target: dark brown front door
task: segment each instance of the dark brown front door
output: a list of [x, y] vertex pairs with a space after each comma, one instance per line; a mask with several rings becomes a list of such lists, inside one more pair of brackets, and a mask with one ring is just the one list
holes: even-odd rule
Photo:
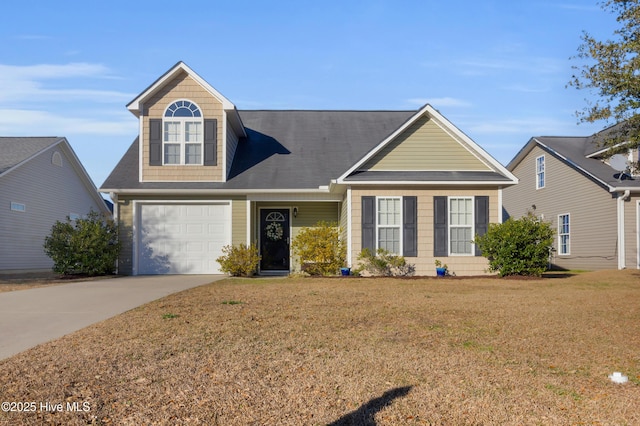
[[260, 209], [260, 250], [261, 260], [260, 267], [261, 271], [289, 271], [290, 267], [290, 224], [289, 209]]

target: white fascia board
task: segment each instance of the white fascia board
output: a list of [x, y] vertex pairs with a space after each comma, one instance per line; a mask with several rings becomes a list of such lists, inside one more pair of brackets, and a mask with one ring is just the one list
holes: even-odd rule
[[185, 63], [181, 61], [159, 78], [150, 86], [129, 103], [127, 107], [130, 111], [136, 115], [138, 115], [141, 110], [141, 105], [143, 101], [153, 94], [167, 82], [175, 76], [178, 72], [183, 71], [185, 72], [213, 96], [221, 102], [224, 110], [231, 110], [235, 109], [234, 104], [220, 93], [189, 67]]
[[605, 153], [611, 149], [615, 149], [629, 142], [622, 142], [610, 147], [604, 148], [592, 153], [588, 155], [586, 155], [586, 158], [595, 158]]
[[507, 169], [465, 134], [461, 131], [429, 104], [426, 104], [407, 121], [373, 149], [368, 153], [359, 161], [336, 180], [340, 183], [352, 183], [343, 181], [353, 173], [390, 143], [410, 126], [426, 113], [437, 125], [456, 139], [463, 141], [471, 150], [469, 151], [485, 164], [487, 163], [494, 168], [494, 171], [501, 173], [510, 179], [511, 183], [517, 183], [518, 179]]
[[350, 181], [339, 182], [348, 185], [382, 185], [386, 186], [403, 185], [411, 185], [415, 186], [419, 185], [426, 186], [440, 186], [444, 185], [449, 186], [457, 185], [468, 186], [479, 186], [496, 185], [503, 186], [517, 183], [518, 182], [502, 181], [358, 181], [348, 180]]
[[617, 189], [613, 187], [588, 171], [571, 160], [541, 142], [536, 138], [534, 138], [535, 142], [549, 152], [561, 159], [567, 164], [579, 170], [598, 182], [607, 188], [608, 188], [609, 192], [613, 192], [617, 190]]
[[425, 106], [417, 112], [408, 120], [368, 153], [336, 180], [341, 183], [345, 180], [344, 179], [357, 170], [370, 159], [380, 151], [418, 119], [427, 109], [428, 105]]
[[101, 188], [100, 191], [108, 193], [111, 192], [121, 195], [144, 195], [148, 194], [175, 195], [240, 195], [263, 194], [323, 194], [328, 195], [330, 191], [323, 191], [315, 189], [291, 189], [273, 190], [251, 189], [242, 190], [236, 189], [137, 189], [115, 188]]

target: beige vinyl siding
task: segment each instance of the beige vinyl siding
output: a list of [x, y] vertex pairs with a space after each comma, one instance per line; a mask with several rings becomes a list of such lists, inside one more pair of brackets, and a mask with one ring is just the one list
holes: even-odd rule
[[242, 195], [236, 195], [232, 196], [208, 196], [198, 197], [188, 196], [176, 197], [140, 196], [133, 198], [122, 196], [120, 197], [116, 206], [118, 219], [119, 233], [119, 238], [121, 245], [121, 250], [118, 262], [118, 270], [120, 274], [129, 275], [133, 274], [133, 255], [134, 215], [133, 206], [135, 201], [152, 201], [160, 203], [164, 201], [173, 203], [183, 201], [186, 203], [192, 202], [221, 201], [231, 201], [232, 226], [231, 230], [232, 234], [232, 244], [236, 245], [242, 243], [246, 243], [246, 196]]
[[470, 171], [485, 170], [491, 170], [487, 165], [469, 151], [464, 144], [445, 131], [432, 120], [425, 116], [419, 119], [394, 140], [387, 145], [364, 165], [361, 169], [374, 171], [379, 170], [408, 171], [445, 170]]
[[114, 207], [114, 212], [117, 218], [118, 224], [118, 236], [120, 244], [120, 251], [118, 259], [118, 273], [122, 275], [133, 275], [133, 200], [120, 197]]
[[[339, 223], [340, 217], [341, 203], [335, 202], [258, 202], [255, 207], [256, 211], [255, 217], [259, 219], [260, 216], [258, 212], [262, 208], [285, 208], [291, 210], [291, 241], [293, 241], [303, 227], [312, 227], [320, 221], [333, 222]], [[292, 254], [291, 261], [291, 271], [300, 271], [299, 260]], [[258, 229], [256, 225], [254, 239], [257, 245], [258, 239]], [[298, 207], [298, 212], [297, 217], [293, 217], [293, 208]]]
[[[142, 177], [143, 181], [223, 181], [223, 174], [222, 170], [223, 164], [222, 154], [223, 132], [223, 113], [222, 104], [194, 80], [183, 72], [169, 82], [156, 94], [145, 103], [142, 120]], [[149, 166], [149, 118], [161, 119], [167, 106], [179, 99], [185, 99], [196, 103], [201, 110], [204, 119], [217, 119], [217, 157], [218, 161], [216, 166], [198, 166], [192, 165], [172, 166]]]
[[[456, 196], [460, 197], [489, 196], [489, 217], [491, 223], [498, 223], [498, 190], [493, 188], [468, 188], [454, 187], [443, 189], [428, 189], [393, 187], [373, 187], [365, 189], [353, 189], [351, 198], [352, 212], [352, 265], [357, 267], [357, 258], [362, 248], [361, 244], [362, 196], [387, 196], [391, 197], [417, 196], [418, 236], [418, 257], [406, 257], [407, 262], [416, 265], [416, 275], [435, 275], [434, 254], [433, 196]], [[450, 271], [460, 276], [467, 275], [481, 275], [486, 273], [487, 261], [483, 256], [448, 256], [439, 259], [448, 265]]]
[[[539, 147], [534, 147], [513, 172], [520, 180], [518, 185], [503, 189], [503, 204], [510, 217], [518, 218], [526, 214], [535, 205], [535, 215], [544, 215], [544, 220], [551, 222], [554, 230], [558, 231], [558, 215], [570, 213], [570, 235], [571, 247], [570, 255], [559, 255], [557, 234], [554, 243], [555, 253], [551, 261], [558, 267], [566, 269], [581, 269], [588, 270], [617, 268], [617, 224], [616, 201], [608, 191]], [[536, 189], [536, 158], [545, 155], [545, 188]]]
[[[85, 215], [92, 210], [102, 213], [106, 207], [98, 205], [101, 201], [94, 199], [95, 189], [84, 184], [80, 177], [83, 172], [75, 167], [72, 154], [61, 145], [57, 145], [42, 152], [38, 155], [0, 178], [0, 233], [1, 237], [0, 252], [0, 270], [28, 270], [49, 269], [54, 265], [43, 249], [44, 238], [50, 234], [51, 228], [56, 221], [65, 221], [71, 213]], [[25, 212], [11, 211], [11, 201], [25, 205]], [[58, 152], [62, 161], [62, 167], [52, 164], [54, 152]]]

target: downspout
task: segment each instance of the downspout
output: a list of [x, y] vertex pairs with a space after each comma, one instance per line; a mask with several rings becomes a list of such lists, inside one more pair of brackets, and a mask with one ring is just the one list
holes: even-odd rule
[[624, 202], [629, 199], [630, 194], [630, 190], [625, 190], [624, 193], [617, 198], [617, 211], [618, 253], [618, 269], [625, 269], [626, 267], [625, 233], [624, 218], [625, 220], [624, 209]]
[[[112, 201], [113, 205], [113, 219], [118, 231], [118, 240], [119, 238], [119, 224], [118, 220], [119, 218], [119, 214], [118, 193], [114, 192], [110, 192], [109, 195]], [[119, 259], [116, 259], [116, 274], [119, 274]]]

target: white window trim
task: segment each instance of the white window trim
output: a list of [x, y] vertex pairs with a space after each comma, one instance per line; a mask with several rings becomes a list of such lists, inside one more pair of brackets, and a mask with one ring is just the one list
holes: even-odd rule
[[[404, 215], [403, 211], [403, 207], [402, 196], [376, 196], [375, 212], [376, 218], [376, 232], [375, 239], [376, 251], [380, 248], [379, 243], [379, 232], [380, 228], [399, 228], [399, 247], [400, 253], [390, 253], [392, 254], [400, 256], [402, 255], [403, 247], [403, 225], [404, 227], [403, 219]], [[399, 200], [400, 212], [400, 225], [380, 225], [379, 220], [379, 199], [388, 199]]]
[[[187, 99], [179, 99], [170, 103], [165, 109], [162, 116], [162, 164], [165, 166], [202, 166], [204, 163], [204, 119], [202, 110], [197, 103]], [[186, 163], [186, 146], [187, 144], [185, 139], [186, 125], [189, 122], [199, 122], [201, 131], [200, 150], [200, 163]], [[197, 108], [200, 112], [200, 117], [166, 117], [167, 110], [173, 105], [178, 102], [189, 102]], [[174, 121], [180, 124], [180, 140], [177, 142], [167, 142], [165, 139], [165, 123], [173, 123]], [[180, 145], [180, 163], [167, 163], [165, 156], [165, 144], [174, 145]], [[189, 145], [195, 145], [196, 143], [190, 142]]]
[[[546, 184], [546, 159], [544, 154], [540, 156], [536, 157], [535, 164], [535, 171], [536, 189], [541, 189], [545, 188]], [[542, 171], [539, 170], [539, 160], [542, 159]], [[542, 174], [542, 185], [540, 185], [540, 174]]]
[[[448, 256], [458, 257], [471, 257], [475, 256], [475, 244], [472, 242], [471, 245], [471, 253], [452, 253], [451, 228], [471, 228], [471, 238], [473, 242], [475, 226], [475, 210], [474, 205], [475, 196], [448, 196], [447, 203], [447, 234], [448, 252]], [[451, 199], [460, 199], [471, 200], [471, 224], [462, 226], [460, 225], [451, 225]]]
[[[558, 214], [557, 235], [558, 235], [557, 242], [557, 252], [559, 256], [567, 256], [571, 254], [571, 218], [570, 213]], [[562, 227], [562, 217], [566, 216], [568, 219], [569, 232], [565, 233], [561, 233]], [[566, 252], [562, 252], [562, 247], [561, 238], [564, 234], [568, 237], [567, 250]]]
[[11, 202], [10, 205], [11, 212], [12, 211], [18, 212], [22, 213], [25, 213], [26, 211], [26, 205], [22, 203], [15, 202]]

